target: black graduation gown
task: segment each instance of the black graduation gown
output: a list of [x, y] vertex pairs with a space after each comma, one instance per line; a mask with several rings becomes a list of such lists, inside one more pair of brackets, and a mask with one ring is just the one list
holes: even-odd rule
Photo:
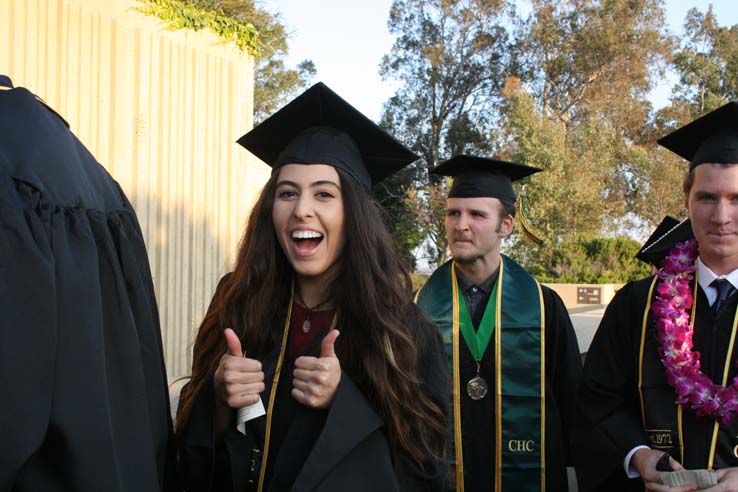
[[[638, 370], [643, 317], [653, 277], [626, 284], [615, 296], [607, 309], [592, 343], [585, 363], [579, 403], [582, 418], [576, 431], [574, 443], [576, 468], [580, 490], [604, 491], [645, 490], [641, 478], [628, 479], [623, 468], [623, 461], [628, 452], [639, 444], [665, 450], [670, 449], [674, 459], [681, 460], [676, 426], [658, 422], [643, 429], [638, 388]], [[701, 353], [702, 370], [714, 381], [721, 382], [738, 296], [731, 297], [716, 316], [712, 313], [703, 290], [698, 287], [696, 321], [692, 349]], [[653, 315], [649, 313], [643, 356], [646, 421], [656, 422], [675, 408], [676, 392], [666, 381], [663, 366], [659, 360]], [[683, 416], [684, 467], [692, 469], [707, 468], [714, 420], [696, 417], [690, 410], [684, 409]], [[734, 448], [738, 443], [738, 427], [735, 423], [728, 427], [721, 426], [713, 468], [738, 466]], [[734, 350], [730, 361], [729, 382], [736, 374], [736, 360], [738, 353]], [[656, 406], [667, 411], [657, 411]]]
[[[174, 460], [167, 461], [172, 430], [157, 308], [143, 238], [133, 209], [116, 182], [70, 132], [64, 121], [23, 88], [0, 90], [0, 395], [0, 491], [157, 491], [167, 488], [165, 477]], [[0, 85], [10, 85], [9, 79], [0, 77]]]
[[[382, 419], [349, 375], [344, 369], [336, 396], [328, 410], [311, 409], [295, 401], [290, 394], [294, 359], [289, 359], [286, 354], [276, 398], [272, 427], [272, 443], [282, 441], [279, 450], [270, 445], [265, 491], [279, 492], [288, 490], [325, 492], [340, 491], [440, 491], [445, 489], [447, 477], [445, 463], [437, 463], [429, 469], [421, 470], [402, 454], [394, 454], [390, 448]], [[224, 444], [215, 443], [212, 430], [213, 424], [214, 396], [211, 376], [194, 403], [187, 423], [179, 441], [180, 473], [183, 490], [188, 492], [256, 490], [248, 485], [249, 476], [258, 477], [258, 466], [250, 476], [249, 466], [254, 446], [263, 449], [265, 416], [249, 422], [249, 436], [242, 436], [231, 424], [224, 437]], [[447, 410], [445, 386], [448, 381], [444, 351], [440, 334], [435, 326], [413, 305], [418, 328], [419, 364], [424, 388], [438, 405]], [[262, 361], [266, 390], [261, 396], [266, 408], [279, 353], [277, 348]], [[308, 354], [318, 356], [320, 338], [316, 338], [308, 350]], [[338, 327], [344, 337], [350, 327], [339, 321]]]
[[[566, 309], [560, 297], [548, 287], [542, 286], [545, 311], [546, 439], [545, 461], [546, 465], [546, 490], [550, 492], [566, 492], [568, 488], [566, 466], [572, 464], [568, 443], [575, 416], [575, 398], [581, 375], [581, 360], [575, 333]], [[476, 363], [462, 337], [459, 353], [460, 364], [462, 432], [464, 470], [464, 486], [467, 491], [493, 491], [495, 474], [495, 439], [494, 428], [495, 418], [494, 397], [494, 364], [495, 360], [494, 339], [489, 345], [482, 359], [480, 374], [490, 385], [488, 396], [475, 402], [463, 390], [465, 382], [476, 376]]]

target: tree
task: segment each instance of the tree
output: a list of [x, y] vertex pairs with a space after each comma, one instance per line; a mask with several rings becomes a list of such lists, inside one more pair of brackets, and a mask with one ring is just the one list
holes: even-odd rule
[[[673, 117], [668, 115], [673, 107], [660, 110], [650, 122], [648, 128], [644, 131], [643, 144], [634, 150], [634, 155], [630, 162], [638, 170], [631, 178], [629, 184], [629, 211], [637, 218], [634, 222], [640, 224], [642, 230], [652, 230], [667, 215], [682, 217], [686, 215], [682, 185], [687, 169], [685, 161], [669, 151], [657, 145], [656, 141], [674, 128]], [[683, 114], [683, 108], [676, 111]]]
[[285, 67], [284, 58], [288, 53], [287, 32], [278, 15], [258, 7], [254, 0], [184, 0], [202, 9], [219, 11], [229, 17], [253, 24], [258, 31], [262, 47], [260, 56], [256, 59], [254, 83], [254, 122], [259, 123], [289, 101], [299, 92], [307, 87], [316, 74], [316, 68], [311, 60], [303, 60], [295, 69]]
[[540, 229], [546, 240], [543, 246], [533, 246], [514, 239], [514, 256], [529, 268], [555, 273], [553, 266], [563, 241], [595, 235], [612, 235], [620, 230], [640, 221], [634, 214], [641, 189], [652, 169], [647, 155], [655, 144], [647, 139], [651, 107], [646, 96], [667, 57], [669, 38], [665, 35], [663, 11], [658, 1], [600, 0], [534, 0], [532, 13], [525, 19], [518, 20], [514, 44], [516, 64], [519, 76], [508, 80], [503, 91], [502, 126], [505, 139], [500, 151], [510, 159], [541, 167], [546, 171], [530, 179], [526, 186], [531, 222]]
[[[645, 139], [654, 142], [660, 137], [702, 115], [738, 97], [738, 26], [720, 27], [710, 6], [704, 14], [693, 8], [686, 15], [684, 25], [685, 36], [674, 56], [672, 66], [679, 78], [672, 90], [670, 105], [660, 110], [654, 115]], [[683, 159], [664, 149], [653, 146], [647, 156], [649, 166], [643, 166], [645, 171], [635, 183], [637, 214], [649, 228], [654, 227], [667, 213], [681, 218], [685, 215], [681, 185], [688, 166]]]
[[570, 237], [585, 234], [593, 235], [602, 231], [604, 223], [603, 195], [613, 154], [607, 150], [614, 145], [605, 124], [594, 121], [586, 125], [580, 125], [577, 132], [571, 132], [563, 121], [543, 117], [538, 113], [533, 96], [526, 92], [517, 79], [511, 77], [503, 93], [506, 97], [506, 103], [503, 107], [502, 133], [511, 136], [511, 141], [502, 156], [514, 161], [522, 162], [540, 167], [546, 171], [524, 180], [526, 201], [530, 207], [526, 214], [529, 220], [542, 235], [544, 242], [541, 246], [526, 242], [517, 234], [512, 238], [515, 248], [511, 249], [512, 256], [529, 268], [537, 264], [548, 265], [553, 261], [554, 253], [561, 242]]
[[665, 34], [663, 9], [659, 0], [532, 0], [532, 13], [525, 19], [518, 21], [515, 37], [516, 56], [519, 75], [534, 96], [543, 114], [567, 123], [586, 118], [591, 112], [621, 125], [617, 128], [624, 137], [631, 139], [645, 120], [650, 109], [646, 97], [652, 85], [654, 76], [662, 75], [665, 62], [672, 42]]
[[[465, 146], [468, 134], [466, 130], [482, 135], [489, 120], [488, 114], [498, 96], [498, 90], [504, 78], [499, 78], [505, 67], [506, 33], [502, 24], [503, 2], [486, 0], [395, 0], [391, 7], [388, 25], [390, 33], [397, 36], [390, 53], [383, 58], [380, 69], [382, 77], [399, 80], [402, 85], [398, 91], [386, 104], [385, 111], [392, 114], [395, 122], [394, 128], [424, 159], [428, 166], [438, 165], [440, 155], [455, 146]], [[448, 141], [448, 131], [452, 126], [465, 137], [454, 142]]]
[[686, 41], [674, 57], [673, 65], [679, 76], [679, 82], [673, 89], [674, 101], [687, 103], [691, 110], [690, 119], [700, 116], [730, 101], [738, 98], [738, 26], [726, 27], [719, 26], [711, 5], [704, 14], [693, 8], [688, 11], [684, 25]]
[[416, 206], [406, 193], [407, 187], [406, 183], [414, 181], [415, 168], [410, 167], [402, 170], [376, 184], [373, 190], [373, 194], [385, 213], [388, 230], [391, 231], [398, 249], [409, 269], [414, 270], [416, 265], [416, 258], [413, 253], [423, 240], [423, 226], [417, 222], [414, 212]]
[[[442, 213], [447, 181], [429, 180], [422, 171], [455, 153], [473, 152], [542, 167], [546, 172], [525, 180], [529, 220], [546, 237], [544, 246], [531, 246], [514, 233], [507, 251], [531, 269], [555, 279], [562, 248], [569, 248], [570, 242], [651, 229], [667, 214], [684, 217], [681, 183], [686, 169], [684, 161], [658, 146], [656, 140], [670, 131], [730, 100], [738, 99], [738, 26], [720, 27], [710, 7], [705, 14], [692, 8], [685, 19], [686, 38], [680, 41], [666, 32], [661, 0], [530, 0], [531, 10], [524, 18], [498, 1], [420, 0], [395, 0], [388, 25], [398, 39], [380, 68], [383, 76], [401, 81], [400, 90], [384, 105], [383, 124], [422, 155], [425, 161], [402, 182], [409, 214], [421, 232], [416, 239], [429, 238], [432, 260], [442, 262], [445, 250]], [[649, 101], [649, 92], [669, 66], [680, 76], [669, 106], [655, 112]]]
[[426, 220], [424, 234], [430, 241], [431, 256], [437, 264], [442, 261], [446, 248], [443, 222], [438, 220], [438, 213], [429, 207], [433, 206], [433, 197], [445, 194], [444, 181], [429, 182], [425, 171], [453, 153], [476, 151], [487, 154], [491, 149], [488, 134], [495, 114], [494, 110], [506, 65], [507, 35], [504, 26], [504, 2], [500, 0], [395, 0], [392, 4], [388, 23], [389, 31], [397, 37], [390, 53], [383, 58], [380, 69], [383, 78], [398, 80], [401, 84], [396, 94], [385, 103], [381, 124], [423, 157], [423, 162], [405, 184], [414, 220]]
[[536, 264], [531, 272], [539, 280], [545, 282], [590, 283], [623, 283], [648, 276], [651, 272], [651, 265], [636, 259], [635, 254], [640, 250], [640, 244], [631, 238], [619, 237], [610, 238], [588, 237], [582, 237], [563, 241], [555, 251], [553, 259], [548, 265]]
[[286, 46], [284, 51], [280, 56], [258, 59], [255, 68], [254, 95], [254, 123], [258, 124], [294, 98], [299, 92], [307, 88], [317, 73], [313, 61], [305, 60], [299, 63], [295, 69], [287, 69], [282, 58], [287, 51]]

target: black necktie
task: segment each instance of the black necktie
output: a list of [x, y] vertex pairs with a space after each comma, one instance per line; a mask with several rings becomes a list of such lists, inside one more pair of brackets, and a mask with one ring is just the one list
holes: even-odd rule
[[713, 281], [710, 285], [717, 289], [717, 297], [715, 301], [711, 307], [714, 313], [718, 313], [722, 306], [732, 294], [736, 290], [730, 282], [726, 279], [722, 278], [718, 278]]

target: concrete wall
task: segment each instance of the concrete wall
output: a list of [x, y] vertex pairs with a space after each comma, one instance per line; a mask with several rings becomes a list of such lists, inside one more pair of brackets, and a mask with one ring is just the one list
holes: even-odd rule
[[170, 378], [189, 372], [193, 332], [201, 319], [220, 276], [229, 270], [246, 217], [256, 193], [268, 177], [269, 168], [234, 143], [237, 138], [252, 127], [253, 99], [253, 58], [208, 32], [167, 31], [158, 19], [135, 12], [136, 0], [0, 0], [0, 72], [10, 76], [15, 86], [24, 86], [43, 98], [69, 122], [72, 130], [122, 186], [136, 209], [145, 236], [160, 310], [166, 359]]

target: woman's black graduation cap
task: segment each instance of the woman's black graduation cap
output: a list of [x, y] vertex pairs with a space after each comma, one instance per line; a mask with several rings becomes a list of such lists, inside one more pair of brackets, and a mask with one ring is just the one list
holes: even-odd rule
[[453, 157], [428, 171], [433, 174], [453, 177], [454, 181], [448, 194], [448, 198], [459, 198], [490, 197], [515, 202], [516, 198], [512, 183], [518, 180], [541, 171], [542, 169], [495, 159], [460, 154]]
[[694, 238], [689, 218], [681, 221], [669, 216], [666, 216], [646, 241], [639, 252], [636, 254], [636, 258], [647, 263], [651, 264], [657, 268], [661, 268], [663, 260], [667, 257], [670, 251], [678, 243]]
[[418, 159], [417, 155], [411, 151], [340, 97], [323, 83], [317, 83], [239, 139], [238, 143], [275, 169], [286, 164], [328, 164], [345, 171], [357, 180], [368, 192], [371, 186]]
[[690, 170], [702, 163], [738, 163], [738, 103], [731, 102], [699, 118], [658, 140], [659, 144], [684, 158], [690, 162]]

